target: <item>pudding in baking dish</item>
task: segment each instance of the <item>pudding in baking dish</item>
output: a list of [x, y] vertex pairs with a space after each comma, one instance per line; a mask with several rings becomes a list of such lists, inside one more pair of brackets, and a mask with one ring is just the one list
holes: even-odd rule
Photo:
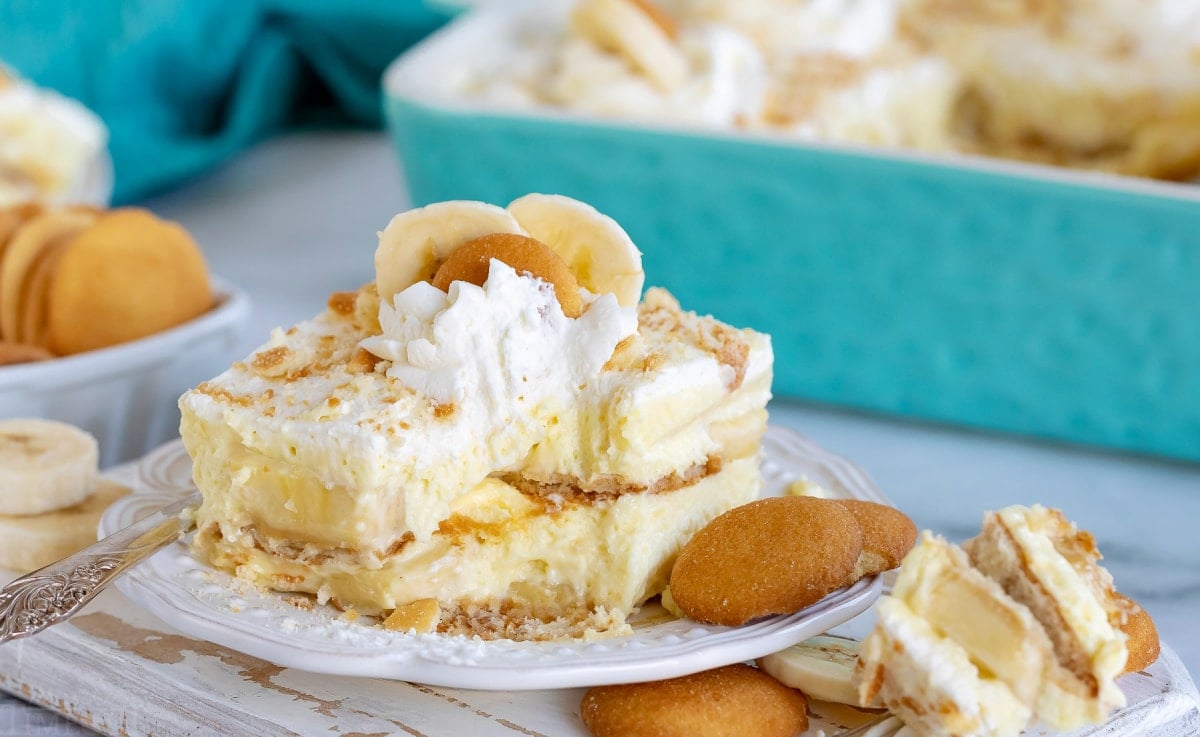
[[[204, 501], [197, 513], [196, 555], [216, 566], [274, 590], [307, 593], [360, 613], [391, 616], [403, 628], [529, 639], [623, 632], [627, 615], [662, 590], [678, 548], [711, 518], [758, 495], [758, 455], [770, 391], [772, 355], [769, 337], [684, 311], [663, 289], [642, 290], [641, 256], [618, 224], [584, 204], [558, 195], [528, 195], [504, 208], [473, 202], [442, 202], [398, 215], [381, 235], [374, 285], [331, 297], [323, 313], [286, 331], [279, 330], [251, 356], [181, 397], [182, 433]], [[423, 612], [412, 622], [399, 614]]]

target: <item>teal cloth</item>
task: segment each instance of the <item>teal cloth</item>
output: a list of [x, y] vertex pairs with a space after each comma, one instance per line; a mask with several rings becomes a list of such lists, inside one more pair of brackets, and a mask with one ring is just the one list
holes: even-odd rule
[[24, 77], [84, 102], [108, 124], [115, 177], [114, 203], [129, 202], [193, 177], [272, 133], [294, 126], [337, 125], [379, 126], [381, 122], [380, 75], [389, 61], [448, 19], [449, 11], [414, 0], [0, 0], [0, 59]]

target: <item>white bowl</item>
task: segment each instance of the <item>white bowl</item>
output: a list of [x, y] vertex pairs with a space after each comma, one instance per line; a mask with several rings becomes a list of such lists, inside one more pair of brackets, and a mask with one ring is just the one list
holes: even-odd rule
[[186, 390], [228, 368], [251, 302], [243, 292], [218, 279], [213, 279], [217, 306], [189, 322], [151, 336], [108, 348], [42, 362], [0, 367], [0, 418], [37, 417], [65, 421], [93, 433], [99, 441], [102, 468], [136, 458], [178, 434], [179, 416], [176, 400]]

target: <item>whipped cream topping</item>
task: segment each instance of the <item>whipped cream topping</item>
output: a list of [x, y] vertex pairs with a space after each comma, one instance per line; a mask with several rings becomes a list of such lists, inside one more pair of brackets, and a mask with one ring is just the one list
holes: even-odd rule
[[25, 201], [62, 202], [74, 199], [74, 187], [83, 180], [87, 168], [107, 144], [107, 131], [100, 119], [79, 103], [51, 91], [41, 89], [21, 80], [7, 78], [0, 69], [0, 207]]
[[445, 293], [426, 282], [417, 282], [395, 296], [391, 304], [381, 301], [379, 318], [383, 334], [362, 340], [360, 346], [375, 355], [393, 362], [386, 374], [441, 404], [483, 405], [493, 408], [497, 417], [516, 412], [531, 414], [540, 410], [559, 411], [598, 375], [620, 341], [637, 331], [636, 308], [621, 308], [613, 294], [585, 295], [586, 310], [576, 320], [565, 316], [550, 284], [536, 277], [518, 274], [504, 262], [492, 259], [487, 281], [482, 287], [456, 280]]

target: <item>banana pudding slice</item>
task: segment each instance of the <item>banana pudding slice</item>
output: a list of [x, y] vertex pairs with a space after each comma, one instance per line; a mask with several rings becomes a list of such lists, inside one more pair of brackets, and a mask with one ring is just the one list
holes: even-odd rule
[[1126, 617], [1126, 607], [1114, 590], [1110, 574], [1096, 562], [1101, 558], [1091, 535], [1068, 522], [1059, 511], [1036, 505], [1032, 507], [1013, 506], [986, 515], [980, 535], [963, 545], [976, 568], [999, 582], [1012, 598], [1027, 607], [1045, 628], [1057, 657], [1048, 661], [1045, 684], [1037, 703], [1037, 716], [1055, 729], [1066, 730], [1104, 721], [1113, 708], [1125, 705], [1125, 697], [1114, 681], [1123, 671], [1127, 656], [1126, 637], [1121, 629]]
[[759, 440], [765, 429], [772, 360], [769, 338], [684, 311], [662, 290], [649, 290], [643, 303], [640, 254], [618, 224], [583, 203], [553, 195], [528, 195], [504, 208], [477, 202], [440, 203], [398, 215], [380, 236], [376, 284], [332, 297], [325, 312], [273, 337], [249, 358], [183, 396], [181, 430], [204, 501], [197, 513], [196, 554], [220, 568], [277, 590], [309, 593], [365, 614], [384, 614], [416, 602], [437, 602], [439, 630], [530, 639], [623, 630], [626, 615], [663, 588], [677, 549], [711, 518], [757, 496]]
[[876, 627], [863, 643], [855, 673], [861, 705], [883, 703], [918, 734], [928, 737], [979, 735], [1001, 737], [1018, 735], [1034, 717], [1053, 729], [1066, 730], [1104, 722], [1112, 710], [1124, 704], [1124, 696], [1114, 682], [1126, 666], [1126, 635], [1121, 631], [1131, 605], [1114, 593], [1110, 575], [1096, 563], [1099, 556], [1090, 535], [1075, 528], [1055, 509], [1015, 506], [986, 514], [981, 533], [960, 548], [928, 533], [905, 559], [892, 594], [878, 602]]
[[1016, 736], [1028, 724], [1050, 646], [1038, 623], [1026, 609], [1010, 599], [998, 585], [973, 568], [962, 550], [926, 532], [919, 545], [907, 555], [891, 596], [879, 603], [877, 626], [862, 644], [858, 675], [860, 704], [882, 703], [921, 734]]

